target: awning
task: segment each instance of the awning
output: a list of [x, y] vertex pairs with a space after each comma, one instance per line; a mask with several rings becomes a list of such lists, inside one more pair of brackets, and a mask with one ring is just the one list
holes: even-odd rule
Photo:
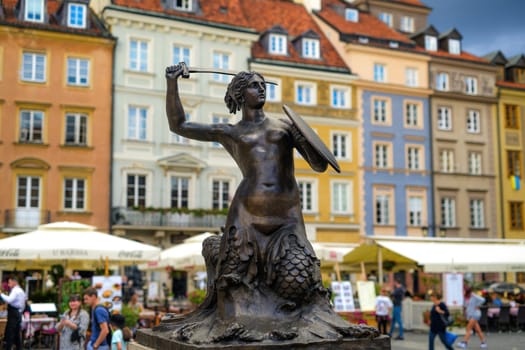
[[423, 266], [425, 272], [500, 272], [525, 271], [525, 244], [513, 243], [503, 243], [499, 240], [496, 242], [471, 242], [457, 241], [453, 242], [447, 241], [442, 242], [438, 241], [427, 242], [421, 241], [417, 242], [376, 240], [377, 244], [387, 249], [417, 262], [417, 264]]

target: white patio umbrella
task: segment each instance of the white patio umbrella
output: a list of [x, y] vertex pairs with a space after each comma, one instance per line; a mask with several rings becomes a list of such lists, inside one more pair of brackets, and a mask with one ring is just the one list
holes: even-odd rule
[[96, 231], [94, 227], [74, 222], [56, 222], [50, 224], [40, 225], [37, 230], [0, 240], [0, 261], [43, 261], [47, 260], [58, 261], [68, 261], [105, 260], [113, 263], [120, 262], [141, 262], [153, 260], [157, 260], [160, 252], [159, 248], [127, 239]]
[[204, 267], [205, 263], [202, 253], [202, 244], [204, 240], [214, 234], [207, 232], [185, 239], [182, 243], [176, 245], [161, 252], [159, 260], [140, 265], [139, 268], [144, 269], [156, 269], [169, 266], [177, 270], [185, 270]]

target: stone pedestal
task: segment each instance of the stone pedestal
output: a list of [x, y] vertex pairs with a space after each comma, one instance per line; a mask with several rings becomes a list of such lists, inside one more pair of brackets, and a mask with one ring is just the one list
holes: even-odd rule
[[205, 344], [199, 345], [185, 344], [169, 338], [166, 334], [160, 334], [150, 329], [140, 329], [137, 335], [137, 342], [128, 344], [129, 350], [150, 350], [154, 349], [171, 350], [196, 350], [200, 349], [211, 350], [391, 350], [390, 338], [386, 336], [382, 336], [372, 339], [347, 339], [339, 341], [333, 341], [321, 340], [318, 342], [311, 342], [307, 344], [303, 344], [283, 341], [280, 344], [259, 342], [254, 344]]

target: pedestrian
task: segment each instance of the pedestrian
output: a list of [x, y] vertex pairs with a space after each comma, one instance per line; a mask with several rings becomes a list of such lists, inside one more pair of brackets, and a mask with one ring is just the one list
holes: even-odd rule
[[375, 305], [375, 309], [376, 319], [378, 326], [378, 328], [381, 334], [387, 334], [387, 327], [389, 319], [390, 310], [392, 309], [393, 305], [391, 299], [387, 296], [387, 292], [386, 288], [382, 288], [379, 296], [376, 297]]
[[5, 330], [4, 349], [7, 349], [11, 350], [13, 345], [15, 346], [16, 350], [22, 350], [21, 331], [22, 314], [25, 308], [26, 302], [26, 294], [19, 285], [18, 280], [15, 276], [10, 276], [8, 279], [8, 286], [10, 290], [8, 295], [3, 293], [1, 295], [2, 300], [7, 304], [7, 321]]
[[130, 329], [125, 326], [125, 319], [123, 315], [119, 314], [113, 314], [110, 319], [110, 324], [112, 331], [111, 350], [127, 350], [127, 345], [132, 338], [132, 333]]
[[110, 346], [107, 337], [110, 332], [110, 316], [108, 310], [103, 306], [99, 304], [97, 289], [90, 287], [84, 290], [84, 303], [91, 308], [91, 336], [87, 344], [87, 350], [109, 350]]
[[60, 333], [60, 339], [59, 350], [83, 350], [88, 326], [89, 324], [89, 314], [81, 308], [81, 302], [80, 295], [74, 294], [69, 296], [69, 302], [68, 300], [69, 309], [61, 316], [61, 320], [56, 326], [57, 331]]
[[400, 280], [396, 279], [394, 282], [394, 289], [391, 295], [393, 303], [393, 309], [391, 326], [389, 336], [392, 337], [395, 329], [396, 323], [399, 328], [399, 335], [394, 340], [404, 340], [404, 334], [402, 318], [402, 302], [404, 298], [405, 294], [405, 289]]
[[458, 347], [463, 349], [467, 348], [469, 340], [472, 334], [473, 329], [478, 335], [481, 341], [480, 348], [487, 348], [486, 339], [483, 333], [479, 324], [479, 321], [481, 317], [481, 313], [480, 306], [485, 303], [485, 299], [473, 292], [473, 291], [469, 286], [465, 291], [465, 298], [466, 310], [465, 310], [467, 322], [466, 332], [464, 337], [462, 341], [458, 343]]
[[452, 344], [448, 344], [446, 338], [446, 329], [447, 325], [445, 320], [447, 320], [449, 316], [449, 311], [445, 303], [441, 301], [441, 295], [437, 293], [430, 296], [433, 303], [430, 314], [429, 348], [428, 346], [428, 350], [434, 350], [434, 344], [436, 335], [438, 336], [443, 344], [447, 350], [453, 350]]

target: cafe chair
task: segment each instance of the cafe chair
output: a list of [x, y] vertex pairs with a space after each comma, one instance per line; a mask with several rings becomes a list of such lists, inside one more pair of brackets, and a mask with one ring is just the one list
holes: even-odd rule
[[520, 305], [518, 308], [518, 312], [516, 318], [516, 328], [518, 332], [520, 332], [524, 330], [525, 326], [525, 305]]
[[489, 329], [488, 310], [488, 306], [482, 306], [480, 307], [481, 315], [480, 319], [478, 322], [480, 326], [481, 329], [488, 333]]
[[500, 307], [500, 311], [498, 321], [498, 331], [501, 332], [503, 331], [503, 325], [507, 331], [510, 331], [510, 305], [505, 305]]

